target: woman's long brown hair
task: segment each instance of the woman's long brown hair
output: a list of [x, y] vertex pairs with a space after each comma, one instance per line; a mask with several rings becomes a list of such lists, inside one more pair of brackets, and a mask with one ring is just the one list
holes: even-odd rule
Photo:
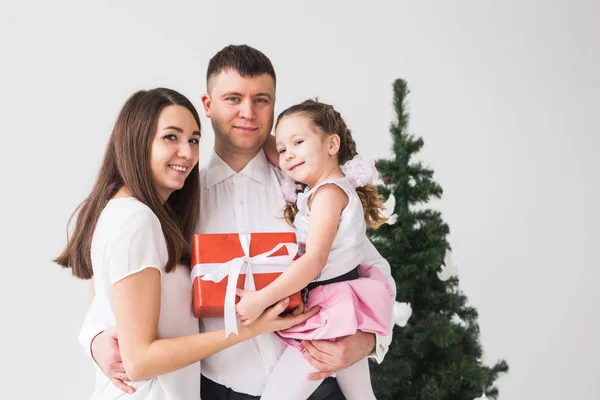
[[[322, 133], [327, 135], [336, 134], [340, 137], [340, 148], [337, 154], [339, 164], [342, 165], [357, 155], [356, 146], [351, 134], [350, 130], [341, 116], [331, 105], [312, 100], [307, 100], [299, 104], [292, 106], [280, 113], [277, 119], [276, 127], [283, 117], [298, 114], [304, 115], [310, 119], [314, 128]], [[355, 188], [363, 207], [365, 220], [368, 227], [376, 229], [384, 223], [387, 219], [382, 214], [383, 205], [379, 194], [376, 187], [372, 185], [367, 185]], [[286, 205], [284, 212], [284, 217], [287, 222], [292, 225], [298, 210], [296, 203]]]
[[92, 239], [99, 217], [109, 200], [113, 198], [121, 187], [126, 187], [136, 199], [148, 206], [159, 219], [166, 242], [169, 256], [165, 272], [171, 272], [179, 262], [188, 257], [188, 241], [192, 236], [199, 214], [199, 172], [197, 163], [193, 168], [181, 189], [174, 192], [164, 204], [154, 186], [150, 166], [150, 155], [160, 113], [167, 106], [176, 105], [189, 109], [200, 129], [200, 121], [197, 111], [186, 97], [170, 89], [158, 88], [153, 90], [136, 92], [125, 103], [118, 117], [108, 143], [97, 180], [91, 193], [77, 208], [71, 217], [70, 222], [79, 209], [74, 229], [63, 252], [53, 261], [66, 268], [71, 268], [73, 275], [83, 279], [90, 279], [93, 275], [90, 252]]

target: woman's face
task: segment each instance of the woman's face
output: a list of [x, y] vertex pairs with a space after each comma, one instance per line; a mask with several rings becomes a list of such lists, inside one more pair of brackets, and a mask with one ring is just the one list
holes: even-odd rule
[[158, 119], [157, 128], [151, 148], [150, 159], [150, 165], [153, 182], [162, 200], [166, 201], [173, 192], [182, 188], [186, 179], [195, 165], [198, 163], [199, 153], [200, 130], [191, 112], [185, 106], [171, 105], [164, 108], [161, 112]]

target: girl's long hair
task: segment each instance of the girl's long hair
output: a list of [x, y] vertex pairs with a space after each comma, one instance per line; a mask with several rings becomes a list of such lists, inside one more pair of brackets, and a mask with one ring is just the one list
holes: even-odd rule
[[[312, 124], [317, 130], [326, 135], [337, 134], [340, 138], [340, 148], [337, 154], [339, 164], [342, 165], [357, 155], [356, 146], [351, 134], [350, 130], [341, 116], [331, 105], [312, 100], [307, 100], [299, 104], [290, 107], [280, 113], [277, 119], [276, 127], [283, 117], [298, 114], [305, 115], [311, 120]], [[372, 185], [367, 185], [355, 188], [363, 207], [365, 220], [368, 227], [376, 229], [380, 226], [387, 220], [382, 214], [383, 204], [376, 187]], [[298, 210], [296, 203], [286, 205], [284, 212], [284, 217], [287, 222], [292, 225]]]
[[91, 260], [91, 244], [96, 225], [101, 213], [107, 204], [123, 186], [128, 188], [136, 199], [148, 206], [159, 219], [166, 242], [169, 256], [165, 272], [171, 272], [179, 262], [188, 257], [188, 241], [192, 236], [199, 214], [199, 172], [197, 163], [193, 168], [181, 189], [175, 192], [163, 203], [154, 185], [150, 168], [151, 145], [154, 139], [160, 113], [166, 107], [172, 105], [182, 106], [189, 110], [200, 128], [200, 121], [197, 111], [187, 98], [174, 90], [163, 88], [136, 92], [125, 103], [118, 117], [108, 143], [97, 180], [91, 193], [76, 209], [68, 223], [78, 214], [72, 236], [67, 235], [68, 239], [65, 250], [53, 261], [66, 268], [71, 268], [73, 275], [83, 279], [90, 279], [93, 275]]

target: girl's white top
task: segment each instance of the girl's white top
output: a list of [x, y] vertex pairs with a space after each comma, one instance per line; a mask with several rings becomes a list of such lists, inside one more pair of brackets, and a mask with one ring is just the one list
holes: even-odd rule
[[[94, 274], [95, 296], [89, 311], [97, 319], [107, 323], [112, 326], [116, 326], [112, 289], [112, 285], [129, 276], [146, 268], [155, 268], [161, 272], [161, 295], [160, 314], [157, 333], [159, 338], [169, 338], [197, 334], [199, 330], [198, 322], [192, 312], [192, 293], [190, 287], [189, 268], [179, 265], [170, 274], [164, 271], [168, 258], [166, 243], [159, 221], [151, 209], [136, 199], [131, 197], [110, 200], [102, 212], [93, 235], [91, 250], [91, 258]], [[135, 383], [129, 382], [137, 391], [131, 395], [125, 394], [115, 387], [96, 365], [96, 384], [91, 399], [149, 399], [153, 400], [198, 399], [200, 391], [200, 362], [173, 372]]]
[[297, 200], [298, 212], [295, 218], [294, 223], [297, 230], [297, 241], [302, 244], [306, 243], [310, 218], [308, 203], [310, 196], [320, 187], [327, 184], [334, 184], [342, 189], [349, 196], [349, 201], [341, 214], [338, 228], [326, 265], [314, 281], [324, 281], [345, 274], [360, 264], [364, 259], [364, 246], [366, 226], [362, 204], [355, 189], [345, 176], [324, 181], [307, 191], [299, 194]]

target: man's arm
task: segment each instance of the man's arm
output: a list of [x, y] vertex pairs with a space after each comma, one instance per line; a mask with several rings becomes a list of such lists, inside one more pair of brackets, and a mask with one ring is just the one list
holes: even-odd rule
[[[374, 358], [379, 364], [386, 354], [392, 339], [393, 321], [393, 309], [390, 314], [390, 333], [386, 336], [378, 336], [374, 334], [360, 331], [352, 335], [340, 338], [335, 342], [323, 341], [304, 341], [303, 344], [309, 354], [306, 358], [308, 362], [320, 371], [309, 375], [309, 379], [323, 379], [340, 370], [347, 368], [367, 356]], [[395, 300], [396, 290], [395, 282], [392, 277], [389, 263], [382, 257], [365, 235], [364, 245], [365, 255], [364, 264], [378, 267], [389, 282]]]
[[110, 326], [100, 321], [93, 315], [88, 311], [85, 317], [84, 322], [80, 329], [78, 338], [79, 342], [84, 349], [86, 353], [93, 359], [93, 355], [91, 350], [92, 342], [96, 336], [109, 329], [110, 329]]
[[95, 294], [94, 283], [94, 277], [90, 281], [88, 292], [88, 309], [82, 326], [80, 330], [78, 339], [87, 354], [93, 359], [93, 356], [91, 350], [91, 345], [93, 340], [97, 335], [110, 328], [108, 324], [104, 323], [97, 318], [94, 305]]
[[[396, 285], [391, 273], [391, 269], [389, 264], [379, 253], [369, 239], [365, 237], [364, 246], [365, 244], [365, 259], [364, 264], [374, 266], [378, 268], [388, 280], [392, 295], [392, 300], [395, 300], [396, 296]], [[393, 312], [393, 306], [389, 317], [390, 321], [390, 332], [385, 336], [376, 335], [376, 345], [374, 351], [368, 356], [375, 359], [378, 363], [382, 362], [392, 340], [394, 323]]]
[[79, 333], [78, 339], [84, 350], [94, 362], [107, 376], [116, 387], [126, 393], [132, 394], [136, 389], [124, 383], [123, 379], [127, 378], [126, 374], [120, 375], [124, 370], [118, 346], [116, 331], [109, 325], [100, 320], [97, 316], [94, 305], [95, 294], [93, 277], [89, 286], [88, 301], [88, 312], [87, 312]]

